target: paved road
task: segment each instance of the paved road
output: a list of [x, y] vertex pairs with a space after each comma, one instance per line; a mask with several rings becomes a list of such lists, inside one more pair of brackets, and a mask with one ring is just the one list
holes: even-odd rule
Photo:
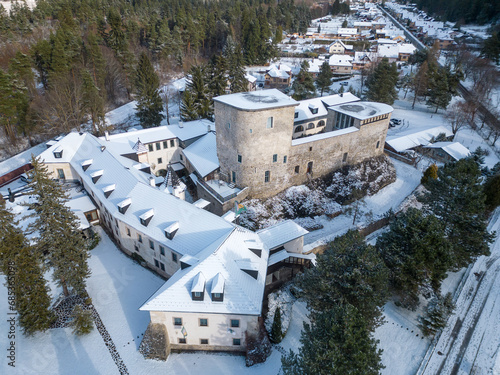
[[[491, 247], [491, 256], [479, 258], [473, 266], [468, 275], [457, 299], [455, 312], [450, 318], [446, 327], [419, 369], [418, 374], [427, 375], [500, 374], [500, 238], [499, 236]], [[498, 209], [490, 222], [489, 230], [500, 232], [500, 209]]]

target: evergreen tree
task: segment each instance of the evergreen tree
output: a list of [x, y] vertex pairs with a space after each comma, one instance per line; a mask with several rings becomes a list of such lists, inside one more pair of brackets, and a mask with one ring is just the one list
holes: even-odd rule
[[79, 336], [85, 335], [90, 333], [93, 329], [93, 324], [92, 311], [88, 310], [84, 310], [80, 305], [76, 305], [73, 310], [72, 316], [73, 318], [71, 325], [73, 328], [73, 333]]
[[381, 360], [382, 350], [378, 350], [376, 346], [378, 342], [371, 336], [371, 322], [361, 313], [351, 305], [338, 305], [317, 314], [315, 318], [310, 325], [305, 323], [300, 340], [302, 346], [297, 354], [290, 350], [289, 354], [282, 357], [282, 367], [284, 375], [377, 375], [383, 367]]
[[185, 122], [199, 119], [197, 108], [194, 96], [192, 95], [191, 91], [187, 90], [183, 93], [180, 109], [180, 114], [181, 120]]
[[385, 303], [387, 295], [387, 284], [388, 272], [380, 256], [374, 247], [365, 243], [358, 231], [350, 230], [345, 235], [336, 238], [322, 254], [318, 255], [316, 266], [306, 270], [296, 281], [301, 291], [301, 295], [306, 301], [311, 311], [315, 313], [333, 308], [334, 306], [350, 304], [357, 308], [374, 325], [381, 314], [381, 307]]
[[444, 225], [444, 233], [452, 245], [452, 269], [457, 270], [468, 265], [480, 255], [490, 255], [489, 246], [496, 234], [488, 233], [485, 211], [485, 197], [481, 183], [482, 179], [479, 165], [471, 158], [467, 158], [446, 165], [438, 170], [438, 178], [428, 180], [426, 187], [428, 191], [418, 198], [425, 204], [425, 208], [436, 215]]
[[104, 121], [105, 114], [104, 105], [104, 101], [100, 94], [99, 89], [96, 85], [90, 74], [87, 70], [81, 70], [82, 78], [82, 90], [85, 112], [90, 115], [93, 130], [96, 135], [102, 135], [104, 131]]
[[392, 105], [397, 98], [396, 84], [399, 76], [396, 65], [395, 63], [389, 64], [388, 58], [383, 58], [379, 64], [377, 65], [372, 74], [368, 77], [366, 82], [367, 92], [367, 98], [372, 101], [385, 103]]
[[488, 58], [498, 64], [500, 63], [500, 40], [497, 32], [493, 32], [489, 38], [484, 41], [483, 46], [481, 50], [481, 56]]
[[53, 320], [53, 316], [50, 307], [51, 302], [47, 283], [43, 276], [40, 255], [32, 248], [17, 224], [11, 211], [7, 209], [5, 201], [0, 196], [0, 271], [6, 276], [6, 286], [14, 298], [13, 303], [8, 305], [11, 312], [17, 311], [19, 324], [25, 334], [30, 335], [38, 331], [44, 331], [49, 328]]
[[17, 77], [4, 73], [0, 68], [0, 125], [11, 142], [16, 144], [19, 130], [24, 128], [26, 123], [26, 114], [29, 101], [27, 93], [27, 89]]
[[274, 343], [280, 343], [282, 340], [282, 330], [281, 313], [280, 308], [278, 305], [277, 307], [274, 315], [273, 322], [270, 334], [270, 340]]
[[486, 182], [484, 187], [484, 191], [486, 196], [486, 204], [488, 208], [493, 209], [500, 205], [500, 173], [489, 178]]
[[426, 169], [421, 179], [421, 183], [425, 185], [429, 180], [430, 179], [437, 179], [438, 175], [438, 168], [436, 164], [432, 164]]
[[316, 84], [320, 90], [322, 96], [325, 89], [329, 89], [332, 83], [332, 79], [333, 75], [330, 68], [328, 61], [326, 61], [321, 65], [319, 73], [316, 80]]
[[451, 293], [448, 293], [443, 297], [439, 295], [430, 301], [427, 307], [426, 315], [420, 318], [421, 322], [419, 326], [424, 336], [430, 336], [434, 335], [441, 329], [445, 327], [449, 316], [453, 311], [456, 305], [453, 303]]
[[159, 93], [159, 79], [148, 57], [145, 53], [142, 53], [139, 60], [136, 72], [136, 83], [137, 105], [137, 116], [144, 128], [159, 126], [164, 118], [162, 113], [163, 107], [162, 100]]
[[451, 246], [444, 234], [444, 225], [433, 215], [424, 215], [419, 209], [409, 208], [406, 212], [399, 214], [390, 225], [389, 231], [383, 233], [378, 239], [376, 245], [390, 273], [389, 279], [393, 288], [411, 305], [418, 300], [418, 289], [422, 286], [430, 282], [435, 290], [439, 290], [441, 281], [446, 277], [446, 272], [451, 266]]
[[84, 292], [85, 285], [90, 272], [87, 262], [89, 255], [87, 247], [80, 231], [77, 217], [66, 205], [68, 198], [57, 181], [51, 179], [47, 167], [42, 164], [40, 160], [33, 156], [31, 162], [33, 169], [28, 173], [33, 182], [33, 194], [36, 198], [36, 202], [27, 204], [29, 208], [35, 212], [29, 216], [36, 218], [30, 226], [30, 230], [39, 232], [36, 241], [36, 247], [39, 253], [44, 255], [53, 271], [53, 277], [57, 284], [63, 288], [64, 295], [68, 297], [71, 288], [80, 294]]
[[305, 59], [301, 64], [301, 68], [298, 74], [293, 83], [292, 88], [294, 92], [293, 98], [297, 100], [302, 100], [310, 98], [315, 95], [315, 91], [314, 80], [312, 75], [309, 71], [309, 63]]
[[427, 105], [436, 108], [435, 112], [437, 113], [438, 109], [441, 108], [446, 109], [452, 97], [450, 88], [448, 82], [448, 75], [445, 68], [440, 68], [435, 64], [431, 64], [428, 74], [429, 74], [428, 92]]

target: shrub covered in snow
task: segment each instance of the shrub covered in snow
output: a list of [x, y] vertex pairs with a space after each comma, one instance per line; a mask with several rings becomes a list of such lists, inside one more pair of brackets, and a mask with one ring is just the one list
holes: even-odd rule
[[341, 205], [353, 199], [353, 192], [357, 191], [369, 195], [373, 195], [383, 187], [395, 181], [396, 177], [395, 169], [388, 158], [381, 156], [353, 166], [347, 166], [325, 177], [314, 180], [306, 185], [294, 186], [266, 200], [253, 199], [243, 202], [248, 210], [240, 216], [240, 225], [255, 230], [265, 228], [286, 219], [312, 218], [304, 224], [309, 224], [309, 230], [321, 229], [311, 221], [314, 217], [325, 215], [333, 217], [341, 213]]
[[367, 195], [373, 195], [382, 188], [396, 180], [396, 174], [395, 169], [390, 161], [385, 155], [379, 157], [370, 159], [354, 166], [347, 166], [339, 170], [334, 172], [331, 176], [327, 176], [324, 180], [327, 186], [325, 190], [327, 196], [333, 199], [338, 203], [343, 204], [352, 200], [353, 192], [360, 191]]
[[290, 291], [290, 284], [286, 284], [288, 285], [268, 295], [268, 311], [265, 323], [265, 327], [269, 334], [272, 334], [274, 322], [275, 315], [279, 307], [281, 318], [281, 337], [280, 339], [284, 337], [288, 329], [290, 322], [291, 318], [292, 308], [295, 298]]

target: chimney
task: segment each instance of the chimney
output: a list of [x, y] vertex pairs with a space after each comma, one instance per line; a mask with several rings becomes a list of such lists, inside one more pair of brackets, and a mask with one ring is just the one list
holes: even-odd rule
[[156, 187], [155, 178], [151, 176], [150, 178], [149, 176], [149, 182], [152, 187]]
[[107, 130], [104, 132], [105, 140], [108, 141], [109, 141], [109, 132]]

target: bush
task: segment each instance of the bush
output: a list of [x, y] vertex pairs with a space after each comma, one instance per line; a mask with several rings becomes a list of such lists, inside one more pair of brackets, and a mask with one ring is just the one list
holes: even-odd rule
[[92, 237], [91, 238], [87, 240], [88, 249], [91, 250], [95, 248], [97, 246], [101, 239], [99, 235], [100, 234], [94, 233]]
[[425, 170], [423, 175], [421, 179], [421, 183], [425, 185], [431, 178], [433, 179], [437, 179], [438, 175], [438, 168], [436, 164], [432, 164]]
[[93, 330], [93, 321], [92, 312], [89, 310], [84, 310], [80, 305], [76, 305], [74, 309], [72, 314], [73, 318], [71, 325], [73, 328], [73, 333], [79, 336], [83, 335], [88, 334]]

